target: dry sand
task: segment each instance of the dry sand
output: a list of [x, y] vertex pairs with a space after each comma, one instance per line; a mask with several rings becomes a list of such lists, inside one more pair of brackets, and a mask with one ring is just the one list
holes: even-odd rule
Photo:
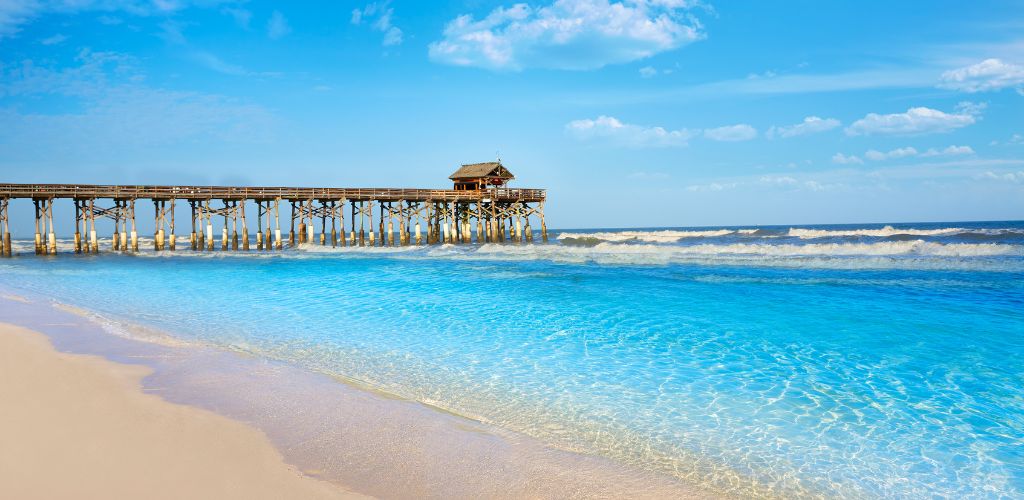
[[0, 322], [0, 498], [151, 498], [218, 498], [273, 499], [356, 498], [360, 496], [334, 484], [308, 477], [286, 464], [264, 434], [244, 424], [201, 409], [169, 403], [152, 394], [142, 393], [140, 379], [150, 372], [148, 368], [114, 363], [97, 357], [58, 353], [43, 334]]

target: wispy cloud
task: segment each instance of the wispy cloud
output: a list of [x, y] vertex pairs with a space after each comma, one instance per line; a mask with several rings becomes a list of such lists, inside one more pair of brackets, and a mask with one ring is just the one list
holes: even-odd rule
[[853, 123], [845, 129], [846, 134], [851, 136], [868, 135], [916, 135], [947, 132], [973, 124], [979, 119], [981, 111], [986, 106], [973, 103], [961, 103], [953, 114], [925, 107], [919, 107], [909, 108], [905, 113], [881, 114], [871, 113]]
[[734, 142], [751, 140], [757, 137], [758, 134], [755, 128], [747, 124], [737, 124], [713, 128], [704, 130], [704, 137], [711, 140], [727, 142]]
[[832, 158], [832, 162], [838, 164], [844, 165], [863, 164], [864, 162], [861, 158], [855, 155], [850, 155], [848, 156], [841, 153], [836, 153]]
[[246, 142], [265, 139], [273, 120], [272, 115], [262, 107], [213, 94], [157, 88], [143, 84], [146, 76], [137, 70], [131, 57], [113, 53], [82, 51], [75, 60], [76, 64], [58, 69], [27, 64], [7, 71], [1, 75], [0, 95], [57, 95], [69, 98], [68, 110], [54, 113], [26, 112], [11, 108], [0, 110], [0, 128], [9, 132], [0, 135], [0, 141], [8, 158], [70, 155], [89, 155], [92, 150], [134, 148], [141, 151], [149, 147], [201, 140]]
[[923, 88], [933, 86], [935, 77], [935, 70], [925, 67], [899, 67], [893, 68], [844, 71], [832, 73], [812, 73], [808, 72], [757, 78], [740, 78], [699, 84], [680, 91], [697, 95], [716, 95], [720, 96], [742, 94], [759, 95], [817, 93], [877, 89]]
[[683, 129], [671, 130], [663, 127], [632, 124], [623, 122], [614, 117], [602, 115], [595, 119], [582, 119], [569, 122], [565, 127], [567, 133], [580, 140], [600, 140], [613, 145], [637, 148], [686, 147], [691, 139], [702, 136], [706, 139], [724, 142], [746, 141], [756, 138], [758, 134], [757, 130], [748, 124], [738, 124], [706, 129]]
[[971, 93], [1000, 90], [1004, 88], [1013, 87], [1024, 95], [1024, 66], [1008, 63], [996, 58], [990, 58], [976, 64], [944, 72], [941, 76], [939, 87]]
[[658, 71], [653, 67], [649, 66], [646, 66], [639, 69], [639, 73], [642, 78], [651, 78], [657, 75]]
[[62, 34], [56, 34], [49, 37], [41, 39], [39, 42], [40, 44], [48, 46], [57, 45], [62, 43], [68, 39], [68, 37]]
[[700, 132], [685, 129], [675, 130], [667, 130], [661, 127], [644, 126], [624, 123], [613, 117], [601, 116], [595, 119], [585, 119], [572, 121], [566, 125], [566, 131], [571, 135], [582, 140], [596, 140], [609, 141], [615, 145], [638, 148], [661, 147], [683, 147], [688, 145], [688, 141]]
[[975, 154], [975, 151], [969, 146], [963, 146], [951, 145], [942, 149], [930, 148], [919, 155], [922, 157], [950, 156], [971, 155]]
[[104, 25], [113, 26], [123, 24], [123, 19], [115, 16], [106, 15], [102, 15], [97, 17], [97, 21]]
[[1024, 183], [1024, 170], [1013, 172], [1014, 171], [997, 173], [992, 171], [987, 171], [977, 176], [977, 179], [992, 180], [1017, 184], [1018, 183]]
[[292, 30], [285, 16], [280, 11], [274, 10], [267, 22], [267, 35], [270, 39], [275, 40], [279, 39], [289, 34]]
[[703, 179], [701, 183], [687, 186], [686, 190], [692, 192], [715, 192], [729, 190], [740, 190], [763, 194], [766, 190], [824, 192], [840, 190], [876, 192], [880, 189], [888, 189], [897, 184], [928, 186], [940, 181], [948, 184], [965, 186], [980, 182], [996, 182], [1015, 185], [1024, 184], [1024, 161], [1008, 159], [961, 159], [938, 162], [932, 161], [912, 163], [895, 167], [875, 168], [852, 168], [845, 166], [831, 170], [797, 173], [774, 173]]
[[429, 44], [429, 57], [436, 62], [460, 66], [472, 66], [495, 70], [521, 70], [527, 68], [544, 68], [574, 70], [585, 70], [643, 59], [659, 53], [675, 49], [699, 39], [703, 36], [700, 22], [690, 12], [690, 2], [682, 0], [630, 1], [619, 2], [604, 0], [557, 0], [549, 5], [537, 8], [521, 2], [508, 8], [497, 7], [479, 21], [469, 14], [458, 16], [446, 25], [442, 39]]
[[221, 9], [221, 13], [231, 16], [237, 25], [245, 29], [249, 29], [252, 18], [252, 12], [246, 9], [238, 7], [226, 7]]
[[904, 147], [891, 150], [887, 152], [883, 152], [871, 149], [864, 153], [864, 157], [873, 161], [878, 161], [916, 156], [918, 152], [914, 147]]
[[[73, 14], [83, 12], [123, 12], [131, 15], [144, 16], [176, 12], [191, 6], [209, 7], [223, 2], [219, 0], [154, 0], [150, 1], [128, 0], [73, 0], [51, 1], [29, 0], [1, 0], [0, 5], [0, 40], [17, 35], [25, 25], [45, 14]], [[106, 24], [115, 24], [116, 17], [100, 16], [100, 22]]]
[[219, 57], [211, 53], [204, 51], [196, 51], [191, 54], [190, 59], [209, 69], [219, 73], [230, 75], [241, 76], [248, 75], [251, 73], [241, 66], [225, 62]]
[[354, 25], [359, 25], [367, 22], [371, 28], [384, 34], [382, 45], [386, 47], [400, 45], [403, 41], [404, 34], [402, 30], [393, 24], [392, 19], [394, 13], [394, 9], [390, 7], [390, 1], [369, 3], [361, 9], [354, 9], [351, 14], [350, 22]]
[[706, 184], [696, 184], [687, 186], [685, 190], [692, 192], [717, 192], [725, 190], [734, 189], [739, 186], [739, 183], [733, 182], [711, 182]]
[[180, 22], [173, 20], [167, 20], [159, 24], [160, 30], [159, 36], [167, 42], [172, 44], [183, 45], [188, 43], [184, 33], [184, 25]]
[[838, 119], [832, 118], [822, 118], [815, 116], [808, 116], [800, 123], [787, 126], [772, 126], [765, 135], [769, 138], [779, 137], [782, 138], [788, 138], [818, 133], [828, 131], [839, 127], [841, 123]]
[[[917, 157], [926, 158], [932, 157], [973, 155], [976, 152], [969, 146], [951, 145], [943, 149], [930, 148], [922, 152], [911, 146], [896, 148], [885, 152], [873, 149], [867, 150], [863, 155], [864, 160], [877, 161], [893, 160]], [[848, 156], [838, 152], [832, 159], [834, 163], [841, 164], [862, 164], [865, 162], [861, 158], [855, 155]]]

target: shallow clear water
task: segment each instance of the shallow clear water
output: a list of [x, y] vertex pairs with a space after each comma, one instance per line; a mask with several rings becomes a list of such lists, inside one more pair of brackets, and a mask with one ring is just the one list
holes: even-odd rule
[[194, 253], [41, 257], [26, 256], [0, 261], [0, 285], [49, 295], [60, 301], [89, 308], [111, 321], [126, 319], [156, 326], [181, 337], [288, 361], [304, 367], [361, 381], [378, 388], [534, 436], [565, 448], [597, 454], [741, 494], [992, 497], [1024, 494], [1024, 223], [1000, 223], [584, 231], [557, 233], [548, 245], [475, 245], [389, 249], [335, 249], [312, 247], [278, 253]]

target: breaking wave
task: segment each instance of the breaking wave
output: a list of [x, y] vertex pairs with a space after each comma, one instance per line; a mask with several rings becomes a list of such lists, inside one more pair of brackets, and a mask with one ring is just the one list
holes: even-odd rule
[[862, 236], [877, 237], [913, 236], [951, 236], [980, 235], [984, 236], [1010, 234], [1024, 234], [1024, 230], [1012, 229], [970, 229], [954, 227], [931, 229], [897, 228], [890, 226], [884, 226], [883, 228], [873, 229], [845, 229], [841, 230], [800, 228], [790, 228], [786, 235], [803, 239], [811, 239], [837, 237]]
[[671, 243], [688, 238], [708, 238], [719, 237], [734, 234], [755, 234], [758, 229], [743, 229], [739, 230], [723, 229], [716, 230], [697, 230], [693, 231], [679, 230], [635, 231], [613, 231], [588, 233], [580, 232], [563, 232], [557, 237], [561, 241], [588, 241], [627, 242], [632, 241], [654, 243]]
[[476, 247], [457, 247], [448, 245], [427, 250], [427, 257], [479, 260], [545, 260], [568, 263], [590, 263], [610, 265], [655, 265], [684, 264], [861, 269], [865, 268], [948, 269], [964, 269], [1021, 272], [1024, 268], [1024, 246], [993, 243], [941, 243], [916, 240], [867, 243], [768, 244], [746, 243], [679, 246], [648, 244], [634, 244], [628, 245], [604, 242], [590, 247], [559, 245], [487, 245]]

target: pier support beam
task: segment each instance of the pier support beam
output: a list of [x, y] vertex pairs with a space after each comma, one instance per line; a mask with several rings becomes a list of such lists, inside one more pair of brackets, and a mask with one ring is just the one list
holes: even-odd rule
[[75, 253], [82, 253], [82, 247], [81, 228], [83, 224], [83, 213], [80, 200], [76, 199], [74, 200], [75, 210], [75, 232], [73, 238], [73, 247]]
[[170, 214], [169, 237], [169, 250], [174, 251], [176, 246], [175, 227], [175, 199], [174, 198], [170, 199], [170, 205], [171, 205], [169, 210]]
[[242, 240], [242, 249], [246, 251], [250, 250], [250, 239], [246, 219], [245, 208], [247, 201], [245, 198], [240, 201], [240, 216], [241, 220]]
[[95, 207], [95, 199], [90, 198], [89, 201], [89, 236], [92, 253], [98, 253], [99, 249], [97, 233], [95, 223], [96, 210]]
[[263, 216], [265, 212], [263, 201], [256, 200], [257, 208], [257, 226], [256, 241], [257, 251], [262, 251], [264, 247], [263, 220]]
[[205, 239], [207, 251], [215, 251], [215, 243], [213, 235], [213, 228], [212, 219], [213, 215], [210, 206], [210, 200], [205, 200], [205, 204], [202, 211], [202, 214], [205, 218]]
[[0, 201], [0, 256], [8, 257], [12, 257], [12, 250], [11, 235], [9, 227], [9, 199], [3, 197]]
[[188, 201], [190, 208], [191, 221], [190, 244], [190, 248], [194, 251], [198, 249], [198, 236], [196, 231], [197, 211], [197, 201], [190, 199]]
[[135, 212], [135, 199], [131, 199], [129, 202], [129, 214], [131, 221], [131, 248], [132, 252], [139, 252], [138, 239], [136, 223]]
[[541, 222], [541, 227], [542, 241], [546, 243], [548, 240], [548, 234], [545, 221], [544, 210], [544, 203], [542, 200], [539, 204], [539, 214]]

